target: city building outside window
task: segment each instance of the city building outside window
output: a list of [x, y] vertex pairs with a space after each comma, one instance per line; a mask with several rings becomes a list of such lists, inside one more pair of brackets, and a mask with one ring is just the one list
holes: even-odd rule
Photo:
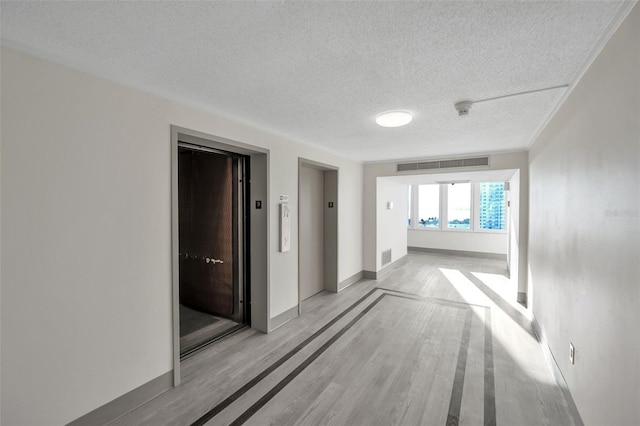
[[477, 232], [506, 232], [507, 220], [507, 199], [505, 195], [504, 182], [484, 182], [476, 183], [461, 182], [457, 183], [408, 185], [408, 229]]
[[483, 230], [504, 230], [506, 223], [506, 208], [504, 186], [504, 182], [485, 182], [479, 184], [479, 227]]

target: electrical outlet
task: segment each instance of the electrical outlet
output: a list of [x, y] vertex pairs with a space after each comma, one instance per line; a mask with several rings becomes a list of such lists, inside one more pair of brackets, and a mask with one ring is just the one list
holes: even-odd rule
[[570, 345], [570, 355], [569, 353], [570, 362], [571, 364], [575, 364], [575, 348], [573, 344], [571, 342]]

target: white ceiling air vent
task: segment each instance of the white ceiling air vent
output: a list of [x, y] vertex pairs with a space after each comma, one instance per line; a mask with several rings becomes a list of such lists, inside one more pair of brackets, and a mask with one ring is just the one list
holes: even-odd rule
[[472, 158], [462, 159], [464, 167], [481, 166], [488, 166], [489, 164], [489, 157], [479, 157], [475, 158]]
[[402, 164], [397, 164], [397, 170], [398, 172], [405, 171], [413, 171], [418, 169], [418, 163], [406, 163]]
[[454, 160], [446, 160], [440, 161], [439, 169], [440, 168], [449, 168], [460, 167], [464, 167], [464, 161], [461, 159], [458, 159]]
[[417, 164], [419, 170], [438, 169], [440, 167], [439, 163], [441, 163], [438, 161], [432, 161], [428, 162], [424, 162], [418, 163]]
[[465, 167], [489, 166], [489, 157], [473, 157], [475, 158], [456, 159], [424, 162], [402, 163], [397, 163], [397, 172], [411, 171], [424, 170], [443, 169]]

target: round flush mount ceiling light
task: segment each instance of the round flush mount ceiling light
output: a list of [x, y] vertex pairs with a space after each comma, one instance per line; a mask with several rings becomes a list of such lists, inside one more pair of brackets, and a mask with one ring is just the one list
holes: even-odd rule
[[376, 118], [376, 123], [383, 127], [398, 127], [403, 126], [407, 124], [412, 121], [412, 116], [409, 112], [403, 111], [389, 111], [379, 114]]

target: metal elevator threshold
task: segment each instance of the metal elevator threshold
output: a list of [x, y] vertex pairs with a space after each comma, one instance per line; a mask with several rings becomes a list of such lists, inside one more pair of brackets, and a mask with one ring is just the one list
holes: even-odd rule
[[180, 353], [180, 361], [187, 359], [205, 349], [210, 346], [216, 342], [221, 340], [230, 335], [249, 326], [245, 324], [238, 324], [221, 333], [217, 334], [206, 340], [190, 347], [188, 347]]

